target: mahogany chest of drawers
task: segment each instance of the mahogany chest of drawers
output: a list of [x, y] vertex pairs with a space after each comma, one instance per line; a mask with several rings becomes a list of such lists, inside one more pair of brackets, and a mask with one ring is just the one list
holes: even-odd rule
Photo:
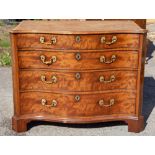
[[27, 130], [27, 123], [34, 120], [42, 120], [55, 122], [72, 123], [89, 123], [113, 121], [125, 121], [128, 125], [129, 132], [139, 132], [143, 130], [144, 126], [143, 117], [141, 113], [143, 90], [144, 67], [145, 53], [145, 45], [146, 31], [142, 29], [132, 21], [24, 21], [11, 31], [12, 53], [13, 75], [14, 105], [14, 115], [12, 119], [12, 126], [15, 131], [22, 132]]

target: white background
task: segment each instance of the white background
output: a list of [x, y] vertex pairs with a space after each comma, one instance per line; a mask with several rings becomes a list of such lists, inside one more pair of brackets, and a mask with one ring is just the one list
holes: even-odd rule
[[102, 19], [105, 18], [113, 18], [111, 19], [118, 18], [129, 18], [133, 19], [140, 18], [155, 18], [155, 7], [154, 3], [155, 0], [0, 0], [0, 17], [7, 18], [5, 19], [16, 18], [22, 19], [29, 18], [35, 18], [40, 19], [44, 18], [48, 19], [55, 18], [63, 18], [67, 19], [69, 18], [73, 19], [80, 18], [84, 18], [82, 19], [89, 18], [93, 19], [96, 18]]

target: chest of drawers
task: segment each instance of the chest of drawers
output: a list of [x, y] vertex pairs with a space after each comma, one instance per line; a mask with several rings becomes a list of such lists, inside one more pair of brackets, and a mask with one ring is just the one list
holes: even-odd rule
[[129, 132], [139, 132], [143, 130], [144, 126], [143, 117], [141, 113], [144, 71], [145, 49], [145, 43], [146, 31], [142, 29], [132, 21], [50, 21], [25, 21], [21, 23], [10, 33], [12, 45], [13, 84], [14, 100], [14, 115], [12, 119], [12, 126], [15, 131], [22, 132], [27, 130], [27, 123], [34, 120], [42, 120], [55, 122], [72, 123], [89, 123], [113, 121], [125, 121], [128, 125]]

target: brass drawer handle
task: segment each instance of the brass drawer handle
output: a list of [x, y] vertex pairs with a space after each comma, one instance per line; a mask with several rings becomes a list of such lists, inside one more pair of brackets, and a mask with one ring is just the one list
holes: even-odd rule
[[56, 37], [52, 37], [51, 40], [51, 42], [45, 42], [45, 38], [44, 37], [40, 37], [40, 40], [39, 40], [41, 44], [50, 45], [52, 45], [56, 44], [57, 40], [56, 41]]
[[105, 80], [105, 77], [104, 76], [100, 76], [99, 79], [100, 82], [106, 83], [110, 83], [114, 81], [116, 80], [114, 79], [116, 79], [114, 75], [111, 75], [109, 80]]
[[45, 99], [41, 99], [41, 103], [43, 106], [50, 107], [56, 107], [57, 105], [57, 101], [56, 100], [52, 100], [51, 102], [52, 103], [48, 105], [47, 102], [47, 100]]
[[108, 45], [110, 45], [116, 42], [117, 41], [117, 37], [115, 36], [113, 36], [111, 41], [106, 41], [106, 39], [104, 35], [102, 38], [101, 36], [101, 43]]
[[46, 78], [46, 76], [45, 75], [41, 75], [41, 81], [47, 84], [52, 84], [57, 82], [57, 77], [56, 76], [52, 76], [51, 79], [51, 81], [47, 81]]
[[112, 55], [111, 58], [111, 60], [106, 60], [105, 56], [101, 56], [100, 59], [100, 61], [101, 63], [110, 64], [116, 61], [116, 55]]
[[80, 96], [78, 95], [75, 96], [75, 101], [78, 102], [80, 101]]
[[98, 101], [100, 102], [98, 102], [100, 106], [109, 107], [115, 104], [115, 100], [114, 99], [110, 99], [109, 104], [105, 104], [104, 100], [102, 99], [100, 100]]
[[57, 61], [57, 60], [56, 56], [52, 56], [52, 58], [48, 61], [46, 61], [46, 57], [43, 55], [40, 56], [40, 60], [41, 60], [43, 64], [50, 65]]

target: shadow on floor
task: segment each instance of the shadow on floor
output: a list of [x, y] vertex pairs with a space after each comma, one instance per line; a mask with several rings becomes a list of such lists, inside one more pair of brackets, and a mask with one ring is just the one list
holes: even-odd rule
[[148, 64], [148, 61], [152, 58], [153, 58], [152, 54], [155, 50], [155, 46], [152, 41], [148, 40], [147, 43], [147, 51], [146, 55], [147, 59], [146, 60], [146, 64]]
[[33, 121], [28, 124], [28, 129], [32, 129], [30, 128], [35, 127], [39, 125], [48, 125], [57, 126], [71, 128], [96, 128], [107, 127], [116, 126], [125, 125], [125, 123], [120, 121], [114, 122], [109, 122], [97, 123], [81, 124], [70, 124], [60, 123], [54, 122], [38, 121]]
[[143, 101], [143, 105], [142, 112], [144, 116], [145, 120], [146, 122], [149, 117], [152, 111], [155, 106], [155, 81], [153, 77], [145, 77], [144, 80], [144, 86]]
[[[145, 123], [146, 122], [150, 115], [152, 111], [155, 106], [155, 79], [152, 77], [145, 77], [144, 80], [144, 86], [143, 101], [143, 105], [142, 112], [145, 119]], [[149, 60], [153, 58], [153, 57], [152, 53], [155, 52], [155, 46], [152, 41], [151, 42], [148, 38], [147, 42], [148, 40], [147, 45], [147, 49], [146, 58], [147, 56], [146, 64], [148, 64]]]

